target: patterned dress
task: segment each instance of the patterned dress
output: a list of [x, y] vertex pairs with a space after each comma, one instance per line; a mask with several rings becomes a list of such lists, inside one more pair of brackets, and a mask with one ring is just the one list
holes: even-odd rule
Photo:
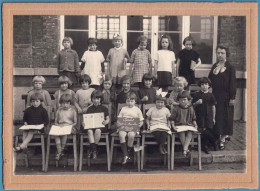
[[149, 72], [149, 68], [151, 61], [151, 55], [149, 51], [147, 49], [141, 50], [138, 48], [132, 52], [131, 59], [131, 63], [133, 63], [133, 83], [140, 82], [142, 82], [142, 78], [144, 74]]

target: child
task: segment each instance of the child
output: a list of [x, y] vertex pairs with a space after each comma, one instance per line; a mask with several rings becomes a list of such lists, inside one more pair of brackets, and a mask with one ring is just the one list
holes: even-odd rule
[[85, 65], [83, 69], [82, 74], [86, 74], [89, 75], [92, 81], [91, 87], [98, 88], [100, 84], [100, 82], [102, 78], [103, 73], [102, 72], [102, 64], [105, 60], [103, 54], [98, 50], [97, 49], [97, 40], [94, 38], [89, 38], [88, 41], [88, 50], [84, 52], [84, 53], [81, 59], [82, 62], [85, 62]]
[[[192, 126], [196, 128], [197, 129], [196, 117], [195, 112], [192, 106], [189, 106], [189, 100], [191, 100], [191, 97], [188, 91], [184, 91], [180, 93], [179, 94], [177, 98], [179, 102], [179, 105], [173, 108], [172, 111], [170, 119], [171, 121], [172, 128], [176, 131], [177, 131], [176, 126], [186, 125], [187, 126]], [[180, 140], [183, 147], [183, 155], [186, 157], [189, 152], [188, 147], [191, 141], [193, 133], [191, 132], [193, 131], [186, 131], [182, 132], [178, 132]]]
[[61, 76], [67, 76], [70, 80], [71, 78], [72, 82], [76, 84], [77, 83], [77, 79], [80, 75], [79, 59], [76, 51], [71, 49], [71, 46], [73, 46], [73, 40], [69, 37], [65, 37], [62, 42], [64, 49], [61, 50], [58, 54], [57, 63], [58, 61], [57, 66], [58, 74]]
[[[28, 108], [24, 111], [23, 122], [24, 120], [24, 125], [37, 125], [44, 124], [44, 128], [45, 127], [48, 125], [49, 121], [48, 114], [46, 110], [42, 105], [43, 101], [43, 97], [42, 94], [36, 92], [36, 93], [31, 94], [30, 98], [30, 102], [32, 106]], [[27, 148], [27, 146], [32, 139], [34, 134], [38, 131], [36, 130], [23, 130], [23, 143], [19, 146], [15, 148], [14, 147], [14, 151], [19, 152]], [[42, 132], [43, 130], [44, 129], [39, 130]]]
[[188, 82], [189, 85], [193, 83], [195, 83], [195, 74], [194, 72], [196, 68], [198, 68], [201, 63], [200, 57], [198, 53], [196, 51], [192, 50], [192, 45], [193, 47], [194, 43], [193, 39], [189, 36], [184, 39], [183, 44], [186, 47], [178, 53], [177, 68], [177, 69], [179, 76], [182, 76], [186, 78]]
[[75, 101], [75, 92], [73, 90], [69, 89], [68, 89], [72, 84], [71, 80], [66, 76], [60, 76], [58, 79], [58, 84], [59, 82], [60, 89], [58, 90], [54, 93], [55, 103], [54, 110], [55, 108], [55, 114], [56, 112], [60, 106], [60, 99], [63, 94], [70, 94], [72, 97], [72, 102], [74, 105]]
[[103, 104], [111, 104], [111, 118], [113, 119], [109, 119], [113, 122], [115, 117], [115, 110], [116, 94], [115, 90], [113, 86], [112, 78], [108, 75], [105, 75], [103, 81], [103, 82], [101, 86], [101, 90], [103, 97]]
[[[90, 145], [90, 151], [88, 155], [88, 158], [96, 159], [97, 157], [97, 146], [100, 140], [101, 134], [101, 132], [107, 132], [107, 127], [106, 125], [109, 123], [109, 114], [108, 110], [105, 106], [101, 105], [103, 98], [102, 94], [100, 90], [94, 90], [91, 95], [91, 99], [93, 103], [94, 104], [90, 106], [85, 113], [87, 114], [94, 113], [104, 113], [104, 120], [102, 123], [104, 126], [105, 124], [105, 128], [101, 128], [91, 129], [87, 130], [88, 134], [88, 137]], [[87, 126], [89, 124], [85, 124], [83, 121], [82, 123], [83, 127]]]
[[157, 75], [158, 83], [159, 88], [162, 88], [162, 91], [167, 92], [168, 90], [168, 86], [172, 85], [172, 74], [174, 74], [175, 59], [175, 55], [173, 51], [173, 44], [170, 37], [168, 35], [164, 35], [160, 38], [159, 45], [159, 50], [155, 55], [155, 74]]
[[180, 105], [179, 104], [179, 103], [177, 99], [178, 94], [184, 91], [185, 89], [188, 85], [188, 84], [187, 80], [183, 77], [179, 76], [179, 77], [174, 78], [173, 82], [174, 88], [175, 89], [171, 92], [169, 97], [167, 101], [168, 102], [167, 105], [175, 107], [174, 106]]
[[[143, 120], [144, 120], [141, 110], [137, 107], [135, 105], [137, 98], [136, 94], [132, 92], [130, 92], [127, 94], [126, 101], [126, 106], [122, 108], [118, 116], [118, 117], [131, 118], [138, 118], [140, 119], [139, 126], [140, 128], [143, 124]], [[125, 165], [129, 160], [130, 159], [129, 154], [131, 155], [132, 154], [134, 150], [133, 148], [133, 144], [136, 133], [137, 132], [129, 131], [130, 132], [123, 131], [119, 131], [119, 135], [120, 143], [123, 154], [122, 165]], [[126, 137], [128, 137], [128, 141], [126, 145]], [[128, 145], [128, 150], [127, 148]]]
[[133, 79], [133, 83], [138, 83], [139, 87], [143, 86], [142, 85], [142, 78], [144, 74], [150, 72], [151, 70], [151, 56], [150, 52], [146, 49], [147, 45], [148, 38], [145, 36], [141, 35], [138, 39], [138, 48], [133, 51], [132, 53], [130, 62], [133, 63], [133, 68], [132, 73]]
[[209, 89], [211, 85], [211, 82], [209, 78], [205, 77], [201, 78], [198, 84], [200, 86], [201, 90], [201, 91], [195, 93], [192, 100], [196, 115], [198, 127], [202, 130], [202, 148], [207, 155], [209, 152], [208, 144], [210, 143], [215, 149], [216, 150], [218, 150], [218, 147], [216, 143], [217, 139], [213, 130], [213, 126], [215, 123], [215, 116], [216, 110], [215, 108], [216, 102], [215, 98], [213, 94], [209, 92]]
[[117, 98], [117, 102], [119, 105], [119, 103], [123, 104], [121, 103], [126, 103], [127, 94], [131, 92], [134, 92], [132, 93], [136, 94], [136, 103], [139, 104], [140, 104], [140, 99], [138, 95], [138, 93], [131, 89], [131, 77], [128, 75], [126, 75], [122, 77], [122, 82], [123, 90], [118, 94]]
[[138, 92], [140, 99], [143, 104], [148, 104], [155, 103], [156, 97], [156, 90], [152, 87], [153, 75], [150, 73], [146, 73], [145, 75], [144, 73], [142, 80], [143, 86], [141, 89], [140, 87]]
[[167, 137], [168, 134], [171, 134], [170, 123], [169, 118], [171, 115], [170, 111], [165, 107], [166, 99], [166, 98], [159, 95], [160, 96], [156, 96], [156, 106], [149, 109], [147, 113], [146, 112], [147, 117], [148, 117], [146, 121], [148, 129], [149, 130], [151, 131], [159, 145], [159, 152], [162, 154], [167, 154], [167, 151], [165, 147], [164, 147]]
[[[70, 125], [73, 127], [72, 132], [75, 132], [76, 130], [75, 128], [77, 124], [77, 114], [74, 108], [75, 107], [71, 107], [72, 101], [73, 103], [73, 98], [71, 94], [64, 94], [60, 97], [59, 102], [61, 105], [57, 111], [56, 114], [55, 121], [55, 125], [61, 127]], [[67, 135], [64, 135], [60, 136], [55, 136], [55, 140], [57, 149], [56, 160], [60, 160], [60, 159], [64, 154], [64, 149], [66, 145], [67, 139]]]
[[110, 74], [113, 79], [113, 83], [119, 88], [121, 87], [120, 85], [122, 74], [120, 73], [124, 73], [125, 68], [124, 68], [126, 63], [129, 58], [129, 55], [126, 49], [122, 48], [123, 42], [122, 36], [119, 34], [114, 34], [113, 38], [113, 42], [114, 48], [111, 48], [109, 51], [106, 59], [108, 63], [108, 67], [110, 72]]

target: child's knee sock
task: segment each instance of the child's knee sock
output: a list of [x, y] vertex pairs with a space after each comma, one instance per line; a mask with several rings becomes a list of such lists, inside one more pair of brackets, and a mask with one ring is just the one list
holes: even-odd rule
[[92, 152], [96, 150], [96, 144], [94, 143], [90, 143], [90, 148], [91, 152]]
[[120, 146], [121, 144], [121, 148], [124, 156], [127, 156], [128, 154], [127, 147], [126, 143], [121, 143]]

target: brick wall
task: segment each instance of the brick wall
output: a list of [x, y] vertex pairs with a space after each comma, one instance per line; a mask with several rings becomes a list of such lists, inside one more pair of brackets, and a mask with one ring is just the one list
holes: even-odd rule
[[14, 51], [14, 56], [13, 54], [14, 62], [14, 67], [21, 68], [42, 68], [55, 67], [54, 59], [56, 54], [59, 49], [59, 38], [60, 34], [59, 27], [59, 16], [14, 16], [14, 45], [13, 43]]
[[229, 61], [235, 66], [238, 71], [246, 71], [246, 17], [240, 16], [233, 17], [229, 16], [222, 16], [218, 17], [218, 43], [228, 46], [230, 51], [230, 56]]

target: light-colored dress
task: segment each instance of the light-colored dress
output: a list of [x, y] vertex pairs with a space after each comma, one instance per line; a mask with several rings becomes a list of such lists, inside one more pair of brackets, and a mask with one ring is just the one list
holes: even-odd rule
[[88, 107], [92, 102], [91, 100], [91, 96], [92, 92], [96, 89], [92, 88], [88, 88], [90, 89], [82, 90], [84, 89], [80, 89], [76, 92], [75, 99], [76, 97], [76, 101], [79, 105], [81, 109]]
[[101, 63], [105, 61], [104, 57], [102, 53], [103, 52], [97, 51], [92, 51], [86, 50], [88, 51], [85, 51], [81, 59], [84, 63], [85, 61], [85, 66], [83, 70], [82, 69], [82, 74], [86, 74], [90, 76], [92, 83], [90, 84], [95, 85], [100, 85], [100, 81], [102, 77], [102, 70]]

